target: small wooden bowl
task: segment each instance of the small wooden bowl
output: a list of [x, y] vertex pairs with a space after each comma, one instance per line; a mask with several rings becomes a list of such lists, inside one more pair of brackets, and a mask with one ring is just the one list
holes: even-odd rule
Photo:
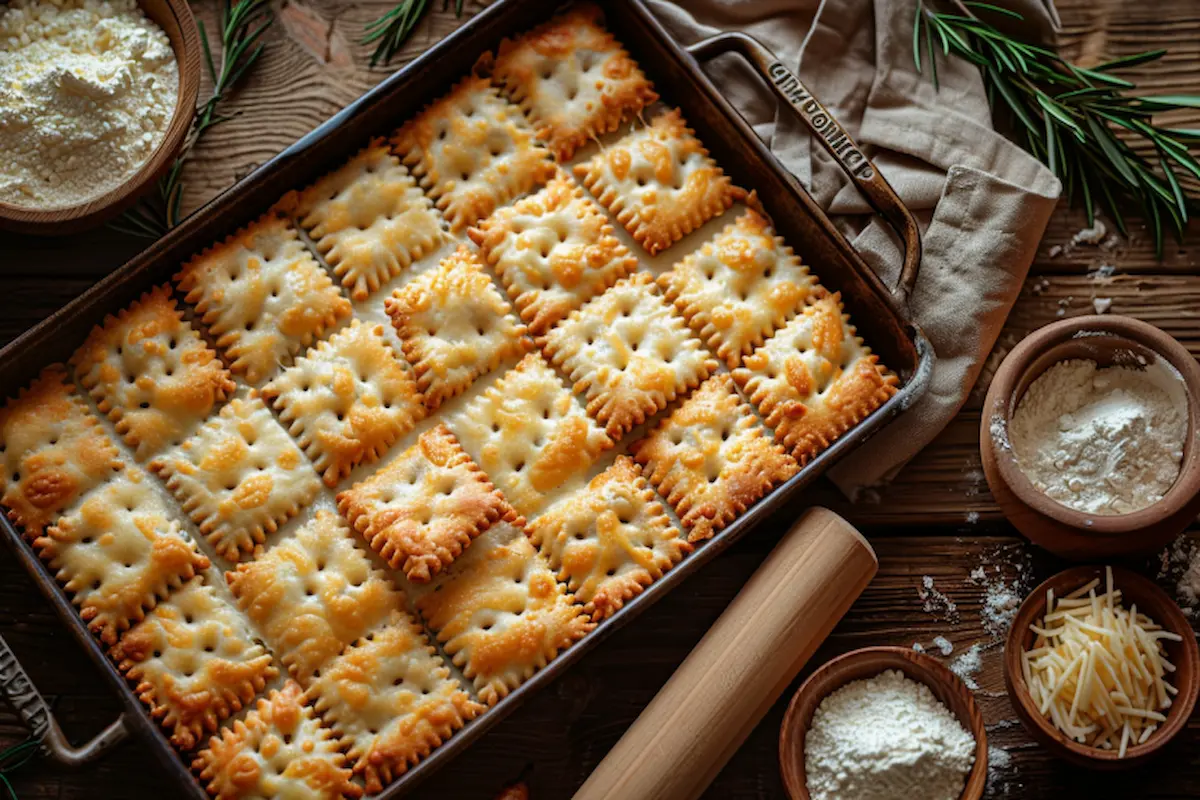
[[[1095, 560], [1156, 552], [1178, 535], [1200, 513], [1200, 442], [1200, 366], [1182, 345], [1157, 327], [1129, 317], [1090, 315], [1050, 324], [1029, 335], [1005, 358], [992, 381], [984, 403], [980, 434], [982, 466], [991, 492], [1008, 520], [1033, 542], [1062, 557], [1077, 560]], [[1093, 515], [1067, 507], [1037, 490], [1021, 469], [1005, 439], [1011, 418], [1028, 387], [1050, 367], [1067, 359], [1087, 359], [1107, 367], [1132, 353], [1151, 363], [1163, 358], [1183, 379], [1187, 404], [1188, 430], [1178, 479], [1161, 500], [1142, 510], [1122, 515]]]
[[961, 800], [977, 800], [982, 797], [987, 777], [987, 740], [983, 718], [972, 693], [960, 678], [931, 656], [901, 647], [869, 647], [850, 652], [826, 663], [807, 679], [790, 702], [781, 727], [779, 749], [781, 771], [785, 786], [792, 800], [809, 800], [805, 767], [804, 744], [815, 711], [825, 697], [850, 682], [874, 677], [887, 670], [899, 670], [909, 678], [927, 686], [973, 736], [976, 744], [974, 765], [965, 782]]
[[0, 202], [0, 229], [43, 235], [75, 232], [96, 226], [112, 218], [130, 206], [153, 185], [171, 165], [180, 151], [192, 124], [200, 81], [202, 51], [196, 23], [187, 0], [138, 0], [143, 12], [167, 34], [176, 58], [179, 74], [179, 91], [172, 117], [161, 142], [141, 168], [119, 185], [102, 194], [75, 205], [47, 208], [33, 208]]
[[1028, 627], [1045, 614], [1047, 589], [1053, 589], [1057, 598], [1063, 596], [1096, 578], [1105, 581], [1104, 566], [1086, 565], [1068, 569], [1055, 575], [1033, 590], [1020, 606], [1008, 634], [1004, 656], [1005, 678], [1010, 698], [1019, 718], [1031, 735], [1056, 756], [1078, 765], [1099, 770], [1119, 770], [1139, 765], [1160, 751], [1186, 726], [1195, 706], [1200, 688], [1200, 651], [1189, 622], [1169, 595], [1147, 578], [1126, 569], [1113, 567], [1113, 585], [1122, 591], [1123, 603], [1127, 608], [1133, 605], [1165, 629], [1183, 636], [1182, 642], [1164, 642], [1169, 660], [1177, 667], [1171, 681], [1178, 691], [1164, 724], [1142, 744], [1128, 747], [1125, 758], [1119, 758], [1117, 752], [1086, 746], [1070, 739], [1039, 713], [1025, 682], [1022, 667], [1022, 653], [1032, 645], [1035, 636]]

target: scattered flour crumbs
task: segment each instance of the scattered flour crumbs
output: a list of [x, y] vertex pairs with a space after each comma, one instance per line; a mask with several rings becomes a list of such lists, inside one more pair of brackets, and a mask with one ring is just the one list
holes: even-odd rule
[[1162, 552], [1161, 557], [1162, 567], [1159, 574], [1160, 580], [1174, 580], [1176, 598], [1185, 616], [1194, 620], [1200, 613], [1200, 549], [1186, 536], [1180, 536], [1172, 545]]
[[937, 615], [950, 622], [954, 623], [959, 621], [960, 617], [956, 604], [946, 595], [937, 589], [932, 576], [926, 575], [922, 579], [922, 583], [918, 590], [918, 597], [922, 600], [924, 612]]
[[[1004, 547], [985, 554], [982, 560], [969, 574], [968, 581], [983, 590], [980, 602], [980, 616], [982, 624], [993, 642], [1000, 641], [1006, 635], [1019, 606], [1029, 571], [1028, 557], [1022, 548]], [[924, 611], [950, 623], [957, 623], [962, 619], [957, 603], [937, 588], [933, 576], [923, 575], [917, 592]], [[947, 656], [952, 652], [952, 646], [943, 635], [933, 638], [932, 646]], [[924, 651], [924, 646], [917, 643], [913, 649]], [[1006, 577], [1011, 572], [1012, 578]]]
[[[996, 649], [1006, 636], [1024, 595], [1030, 587], [1033, 578], [1031, 558], [1025, 547], [1018, 545], [1005, 545], [985, 551], [980, 561], [968, 574], [968, 583], [980, 589], [980, 621], [988, 637], [986, 641], [973, 643], [948, 662], [948, 667], [973, 691], [986, 696], [1003, 696], [982, 690], [976, 676], [982, 671], [984, 653]], [[925, 574], [917, 591], [925, 611], [951, 624], [960, 621], [959, 607], [946, 595], [937, 589], [933, 577]], [[1011, 755], [997, 744], [989, 747], [988, 779], [988, 796], [1017, 787], [1011, 768]], [[954, 645], [946, 636], [936, 635], [928, 646], [920, 642], [912, 643], [913, 650], [920, 652], [930, 652], [948, 659], [954, 653]], [[1018, 725], [1016, 720], [1002, 720], [994, 725], [997, 729]], [[1196, 556], [1197, 591], [1200, 592], [1200, 555]]]
[[1007, 777], [1006, 772], [1011, 767], [1012, 759], [1010, 752], [996, 746], [988, 746], [988, 778], [984, 796], [993, 796], [1001, 791], [1001, 783], [1005, 781]]
[[[973, 644], [950, 663], [950, 668], [974, 690], [979, 688], [973, 676], [981, 670], [983, 650], [1002, 641], [1007, 634], [1018, 609], [1030, 576], [1028, 555], [1023, 548], [1009, 546], [996, 549], [985, 554], [981, 561], [969, 574], [968, 581], [981, 589], [980, 606], [980, 620], [989, 638], [989, 642]], [[925, 611], [953, 624], [961, 621], [961, 614], [956, 603], [937, 588], [933, 577], [925, 574], [918, 592]], [[954, 646], [944, 635], [934, 637], [929, 647], [920, 642], [913, 643], [913, 649], [919, 652], [928, 652], [931, 648], [945, 658], [953, 654]]]
[[[1047, 253], [1050, 258], [1069, 255], [1080, 245], [1098, 246], [1102, 251], [1111, 252], [1119, 245], [1116, 235], [1109, 236], [1109, 231], [1103, 220], [1097, 218], [1092, 226], [1078, 230], [1066, 244], [1052, 246]], [[1088, 277], [1093, 283], [1102, 285], [1110, 283], [1116, 270], [1113, 265], [1102, 263], [1088, 272]], [[1112, 308], [1112, 297], [1093, 295], [1091, 299], [1092, 308], [1096, 314], [1105, 314]], [[1047, 278], [1036, 278], [1032, 285], [1032, 293], [1039, 296], [1051, 286]], [[1057, 317], [1065, 317], [1074, 297], [1059, 300], [1055, 313]]]
[[147, 161], [164, 136], [178, 96], [178, 68], [167, 35], [143, 14], [135, 0], [14, 0], [0, 7], [0, 200], [23, 206], [44, 208], [71, 205], [115, 187]]
[[1018, 610], [1023, 594], [1022, 587], [1028, 574], [1028, 564], [1023, 560], [1011, 565], [1016, 577], [1011, 581], [1006, 580], [1003, 567], [991, 559], [973, 569], [969, 576], [971, 582], [983, 589], [983, 595], [981, 601], [981, 618], [985, 629], [994, 641], [999, 641], [1005, 637]]
[[1069, 241], [1062, 245], [1054, 245], [1048, 251], [1048, 256], [1053, 259], [1063, 255], [1070, 255], [1077, 246], [1084, 245], [1097, 246], [1105, 250], [1113, 250], [1117, 245], [1116, 236], [1109, 236], [1109, 229], [1103, 220], [1097, 216], [1092, 225], [1076, 232]]
[[952, 654], [954, 647], [953, 643], [943, 636], [940, 635], [933, 638], [933, 646], [936, 647], [942, 656], [948, 656]]
[[974, 763], [974, 738], [926, 686], [910, 679], [894, 669], [870, 679], [855, 681], [830, 694], [818, 706], [805, 741], [805, 765], [808, 792], [814, 800], [954, 800], [960, 796], [967, 776]]
[[958, 656], [950, 663], [949, 668], [973, 691], [978, 690], [979, 686], [974, 677], [982, 668], [982, 647], [976, 642], [966, 651]]

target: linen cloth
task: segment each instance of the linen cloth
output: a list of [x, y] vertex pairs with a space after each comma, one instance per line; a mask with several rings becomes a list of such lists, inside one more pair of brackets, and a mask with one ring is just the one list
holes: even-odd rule
[[[852, 500], [860, 489], [888, 481], [947, 425], [966, 399], [1019, 292], [1062, 188], [1048, 168], [994, 130], [984, 85], [976, 67], [958, 57], [938, 55], [939, 88], [935, 88], [924, 57], [925, 75], [917, 71], [912, 56], [912, 28], [917, 0], [682, 0], [678, 6], [662, 0], [647, 0], [654, 12], [680, 43], [688, 44], [723, 30], [740, 29], [760, 40], [794, 71], [852, 135], [919, 220], [924, 234], [921, 272], [910, 301], [913, 316], [934, 346], [936, 361], [927, 393], [885, 428], [829, 471], [830, 477]], [[902, 258], [899, 245], [882, 219], [870, 216], [871, 208], [788, 107], [780, 107], [772, 91], [737, 56], [725, 55], [706, 65], [711, 77], [785, 166], [804, 183], [888, 286], [894, 284]], [[1059, 23], [1050, 0], [1000, 0], [1025, 16], [1022, 33], [1045, 42]]]

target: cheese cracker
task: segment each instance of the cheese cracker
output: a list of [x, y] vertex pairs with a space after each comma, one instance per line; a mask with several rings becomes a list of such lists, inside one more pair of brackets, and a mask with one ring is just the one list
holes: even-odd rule
[[728, 208], [746, 193], [736, 187], [715, 163], [676, 109], [662, 114], [596, 155], [588, 162], [574, 166], [575, 174], [591, 192], [651, 255], [658, 253]]
[[797, 317], [744, 360], [744, 367], [734, 371], [734, 377], [799, 464], [804, 465], [885, 402], [897, 391], [898, 378], [877, 362], [878, 358], [863, 343], [843, 310], [839, 294], [825, 294], [807, 305]]
[[690, 543], [710, 538], [774, 488], [798, 472], [798, 466], [771, 437], [738, 394], [728, 373], [712, 376], [670, 414], [647, 437], [631, 445], [630, 452], [645, 469], [651, 483], [669, 501], [689, 533]]

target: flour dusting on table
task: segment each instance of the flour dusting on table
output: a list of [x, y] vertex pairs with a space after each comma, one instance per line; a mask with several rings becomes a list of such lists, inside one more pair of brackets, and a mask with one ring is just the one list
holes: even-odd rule
[[974, 676], [978, 674], [982, 668], [982, 647], [976, 643], [957, 657], [950, 663], [949, 667], [972, 691], [977, 690], [979, 686]]
[[959, 621], [960, 615], [956, 603], [945, 594], [936, 588], [933, 577], [929, 575], [923, 575], [921, 585], [917, 590], [918, 596], [922, 603], [923, 610], [949, 622], [955, 623]]
[[1200, 607], [1200, 549], [1185, 533], [1160, 553], [1161, 567], [1158, 577], [1160, 581], [1167, 585], [1174, 584], [1176, 600], [1184, 614], [1190, 619], [1195, 618]]

